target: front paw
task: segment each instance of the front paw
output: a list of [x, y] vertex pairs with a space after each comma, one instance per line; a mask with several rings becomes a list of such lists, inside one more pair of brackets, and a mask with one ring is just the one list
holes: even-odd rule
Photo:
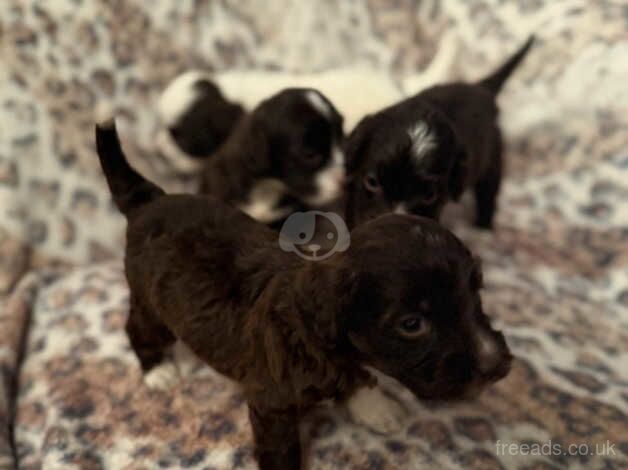
[[165, 359], [164, 361], [147, 371], [144, 375], [144, 382], [149, 389], [154, 390], [167, 391], [176, 385], [180, 380], [179, 372], [174, 362], [169, 359]]
[[372, 388], [364, 387], [359, 388], [347, 401], [347, 407], [350, 415], [353, 421], [377, 433], [384, 434], [396, 433], [402, 429], [405, 411], [397, 401], [383, 393], [381, 389], [376, 386]]
[[299, 443], [295, 443], [288, 446], [284, 449], [272, 451], [257, 451], [256, 454], [257, 459], [260, 470], [300, 470], [302, 466], [301, 463], [301, 452]]

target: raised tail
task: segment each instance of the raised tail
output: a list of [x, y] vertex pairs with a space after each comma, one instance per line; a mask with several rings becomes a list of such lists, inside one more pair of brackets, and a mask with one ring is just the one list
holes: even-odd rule
[[114, 201], [119, 210], [127, 217], [134, 209], [155, 199], [165, 194], [161, 188], [146, 179], [130, 166], [122, 150], [115, 124], [114, 118], [109, 116], [97, 122], [95, 130], [97, 153]]
[[535, 40], [535, 36], [531, 35], [523, 46], [518, 51], [493, 73], [479, 82], [480, 85], [490, 90], [494, 95], [498, 94], [502, 87], [513, 71], [525, 57]]

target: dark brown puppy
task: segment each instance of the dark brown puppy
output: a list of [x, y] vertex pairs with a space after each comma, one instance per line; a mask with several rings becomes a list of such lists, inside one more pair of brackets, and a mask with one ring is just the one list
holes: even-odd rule
[[255, 443], [255, 454], [262, 469], [300, 469], [301, 457], [298, 423], [301, 414], [321, 399], [346, 397], [358, 387], [372, 381], [363, 366], [372, 366], [399, 380], [420, 398], [449, 399], [464, 397], [507, 375], [512, 359], [502, 334], [492, 329], [481, 305], [481, 272], [467, 248], [451, 233], [432, 220], [411, 216], [387, 215], [353, 230], [349, 249], [320, 262], [308, 262], [279, 248], [277, 233], [211, 196], [169, 195], [130, 168], [120, 146], [113, 120], [106, 121], [96, 127], [97, 151], [115, 202], [128, 221], [125, 267], [130, 289], [130, 310], [126, 330], [147, 378], [164, 369], [165, 351], [179, 338], [210, 366], [241, 384], [249, 407]]
[[282, 91], [263, 101], [237, 125], [225, 143], [207, 162], [202, 174], [201, 193], [213, 195], [222, 200], [230, 202], [255, 219], [268, 224], [280, 221], [297, 210], [317, 208], [328, 204], [339, 198], [344, 191], [345, 161], [341, 148], [343, 141], [342, 118], [333, 105], [318, 91], [312, 89], [290, 88]]
[[465, 189], [473, 187], [476, 200], [476, 226], [490, 229], [493, 221], [502, 172], [502, 139], [497, 120], [498, 112], [496, 97], [504, 83], [526, 54], [533, 42], [532, 36], [520, 50], [494, 73], [475, 84], [457, 83], [434, 86], [410, 98], [363, 119], [349, 136], [346, 147], [348, 173], [351, 181], [347, 190], [346, 213], [349, 226], [386, 212], [411, 213], [438, 219], [444, 204], [450, 200], [458, 200]]

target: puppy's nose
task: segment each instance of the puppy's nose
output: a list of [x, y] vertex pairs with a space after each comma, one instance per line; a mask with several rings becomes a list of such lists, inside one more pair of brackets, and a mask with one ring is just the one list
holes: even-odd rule
[[491, 381], [496, 381], [506, 376], [510, 370], [513, 357], [510, 353], [505, 343], [499, 341], [490, 334], [484, 333], [479, 335], [478, 356], [478, 368], [483, 377]]
[[481, 329], [477, 335], [478, 368], [482, 374], [486, 374], [496, 367], [500, 361], [503, 355], [503, 353], [497, 341], [490, 332]]

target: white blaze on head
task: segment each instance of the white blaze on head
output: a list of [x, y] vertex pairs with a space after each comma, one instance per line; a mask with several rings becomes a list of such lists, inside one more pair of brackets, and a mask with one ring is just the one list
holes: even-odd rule
[[310, 90], [305, 92], [305, 96], [311, 105], [325, 117], [328, 119], [332, 119], [332, 111], [330, 106], [317, 91]]
[[201, 80], [209, 80], [209, 76], [201, 71], [189, 71], [178, 76], [170, 83], [160, 96], [157, 108], [160, 118], [166, 126], [170, 127], [177, 123], [181, 116], [185, 113], [198, 97], [198, 93], [194, 85]]
[[436, 146], [436, 141], [434, 136], [430, 131], [427, 125], [424, 121], [419, 121], [416, 125], [407, 130], [412, 143], [412, 147], [413, 157], [416, 162], [418, 162], [422, 160], [426, 154]]
[[344, 186], [345, 177], [344, 154], [337, 144], [333, 144], [331, 152], [331, 158], [328, 164], [316, 172], [315, 181], [316, 193], [312, 196], [306, 199], [307, 203], [313, 206], [321, 206], [329, 203], [340, 197]]

